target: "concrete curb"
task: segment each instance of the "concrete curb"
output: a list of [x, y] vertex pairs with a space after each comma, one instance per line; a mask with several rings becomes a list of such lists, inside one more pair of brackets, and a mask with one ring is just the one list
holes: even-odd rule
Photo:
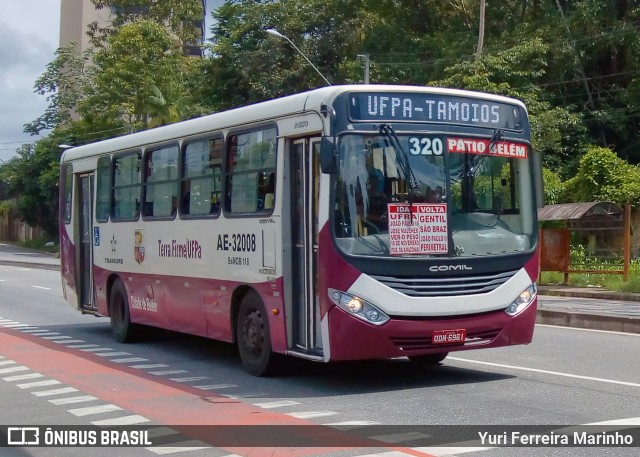
[[542, 295], [557, 296], [579, 298], [585, 298], [605, 300], [631, 301], [636, 302], [640, 302], [640, 294], [636, 293], [620, 292], [601, 290], [594, 290], [574, 288], [568, 288], [564, 289], [560, 287], [556, 288], [545, 286], [541, 286], [539, 289], [539, 294]]
[[569, 311], [560, 311], [545, 309], [538, 309], [535, 323], [568, 327], [622, 332], [627, 333], [635, 333], [640, 334], [640, 319], [621, 316], [616, 316], [596, 314], [588, 314]]
[[60, 271], [60, 265], [54, 264], [49, 264], [33, 262], [14, 261], [8, 260], [0, 260], [0, 265], [4, 265], [22, 267], [26, 268], [41, 269]]

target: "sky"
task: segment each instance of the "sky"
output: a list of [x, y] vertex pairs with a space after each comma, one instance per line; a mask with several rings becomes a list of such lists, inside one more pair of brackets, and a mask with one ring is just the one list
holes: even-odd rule
[[[35, 80], [45, 72], [47, 64], [54, 60], [56, 50], [59, 46], [60, 0], [0, 0], [0, 163], [16, 155], [16, 151], [22, 144], [32, 143], [40, 137], [23, 133], [23, 127], [43, 114], [48, 104], [46, 96], [34, 93]], [[208, 9], [221, 5], [224, 0], [207, 0]], [[207, 16], [207, 36], [211, 23], [210, 12]]]
[[16, 149], [25, 143], [33, 143], [37, 138], [23, 132], [23, 126], [43, 114], [47, 106], [46, 96], [34, 93], [35, 80], [44, 73], [47, 64], [52, 61], [59, 42], [60, 0], [0, 0], [0, 160], [5, 161], [15, 155]]

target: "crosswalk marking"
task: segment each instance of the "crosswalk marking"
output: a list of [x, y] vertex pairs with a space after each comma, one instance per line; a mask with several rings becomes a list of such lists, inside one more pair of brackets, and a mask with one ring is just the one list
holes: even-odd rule
[[63, 387], [65, 388], [54, 389], [42, 391], [30, 392], [34, 395], [40, 397], [58, 395], [75, 392], [78, 392], [78, 390], [72, 387]]
[[118, 405], [110, 404], [98, 405], [100, 406], [77, 408], [68, 410], [68, 412], [76, 416], [81, 417], [91, 415], [102, 414], [110, 412], [119, 411], [123, 410]]
[[1, 379], [7, 382], [12, 382], [26, 380], [30, 379], [43, 378], [44, 376], [43, 374], [37, 373], [33, 373], [4, 377]]
[[90, 395], [82, 395], [80, 396], [70, 397], [47, 400], [51, 403], [58, 406], [61, 405], [71, 404], [84, 402], [98, 400], [98, 398]]
[[46, 380], [33, 382], [17, 384], [18, 387], [22, 389], [26, 389], [36, 387], [41, 387], [53, 385], [61, 384], [61, 382], [57, 380], [53, 379], [48, 379]]
[[130, 415], [112, 419], [106, 419], [94, 421], [91, 422], [92, 425], [103, 426], [109, 426], [132, 425], [139, 424], [151, 421], [143, 416], [137, 415]]
[[16, 366], [15, 366], [7, 368], [1, 368], [0, 370], [0, 374], [6, 374], [16, 372], [24, 371], [28, 371], [29, 369], [28, 367], [20, 365]]

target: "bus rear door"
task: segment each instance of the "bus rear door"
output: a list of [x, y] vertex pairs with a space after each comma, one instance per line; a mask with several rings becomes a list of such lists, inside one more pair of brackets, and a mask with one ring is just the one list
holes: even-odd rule
[[76, 269], [78, 289], [79, 306], [81, 311], [96, 312], [95, 302], [93, 298], [93, 243], [100, 243], [99, 235], [93, 233], [93, 226], [92, 222], [93, 218], [93, 192], [94, 174], [87, 174], [79, 175], [76, 188], [78, 193], [77, 198], [77, 210], [76, 219], [78, 222], [74, 243], [76, 247]]

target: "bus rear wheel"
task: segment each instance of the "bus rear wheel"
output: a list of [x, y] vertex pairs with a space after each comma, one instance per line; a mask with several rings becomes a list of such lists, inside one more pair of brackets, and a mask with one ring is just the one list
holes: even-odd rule
[[447, 356], [449, 352], [442, 352], [444, 353], [429, 354], [417, 356], [412, 356], [408, 358], [412, 363], [423, 366], [428, 366], [435, 365], [443, 361]]
[[246, 371], [255, 376], [267, 376], [272, 373], [274, 363], [273, 359], [274, 355], [272, 351], [268, 318], [263, 304], [258, 295], [254, 292], [249, 292], [243, 299], [240, 306], [237, 322], [237, 344], [241, 360]]
[[109, 304], [110, 322], [112, 333], [117, 342], [122, 343], [130, 342], [134, 340], [137, 326], [131, 322], [129, 306], [126, 290], [122, 281], [118, 279], [114, 283], [111, 291]]

